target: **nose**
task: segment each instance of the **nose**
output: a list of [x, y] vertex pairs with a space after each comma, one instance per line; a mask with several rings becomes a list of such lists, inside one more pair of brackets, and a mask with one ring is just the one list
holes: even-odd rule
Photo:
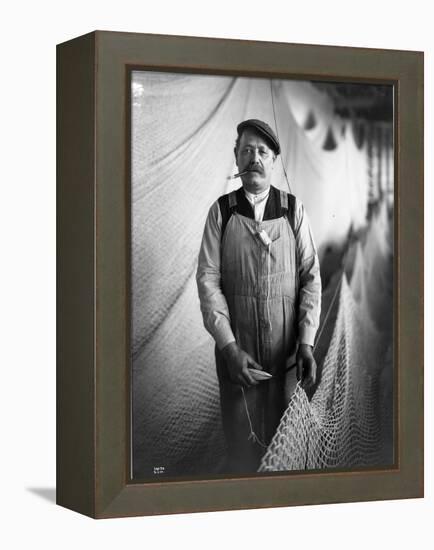
[[260, 157], [259, 152], [259, 150], [255, 148], [256, 149], [252, 149], [250, 157], [250, 163], [253, 164], [259, 164]]

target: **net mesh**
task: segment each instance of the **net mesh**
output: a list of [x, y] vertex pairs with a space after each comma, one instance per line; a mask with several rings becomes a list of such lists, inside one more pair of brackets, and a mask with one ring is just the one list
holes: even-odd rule
[[344, 270], [335, 283], [337, 300], [331, 334], [330, 342], [322, 347], [326, 350], [320, 373], [320, 383], [311, 401], [298, 383], [274, 437], [262, 460], [259, 471], [270, 471], [316, 469], [362, 466], [377, 466], [393, 463], [392, 440], [393, 419], [391, 331], [392, 327], [391, 310], [391, 262], [390, 245], [387, 239], [386, 213], [382, 210], [372, 222], [363, 244], [356, 242], [354, 248], [351, 285]]

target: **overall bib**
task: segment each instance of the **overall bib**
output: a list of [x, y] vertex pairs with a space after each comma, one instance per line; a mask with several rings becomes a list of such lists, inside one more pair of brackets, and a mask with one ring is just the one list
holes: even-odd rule
[[[248, 417], [241, 387], [231, 382], [224, 359], [216, 347], [217, 374], [219, 379], [222, 420], [229, 453], [228, 469], [234, 473], [256, 471], [265, 449], [263, 445], [269, 444], [285, 409], [284, 386], [287, 360], [296, 351], [297, 335], [296, 301], [298, 281], [295, 238], [287, 216], [258, 222], [234, 211], [226, 226], [221, 245], [221, 259], [222, 289], [228, 304], [232, 329], [238, 346], [251, 355], [273, 378], [248, 389], [244, 389], [251, 425]], [[272, 243], [265, 247], [257, 234], [264, 229]], [[252, 427], [260, 443], [250, 438]]]

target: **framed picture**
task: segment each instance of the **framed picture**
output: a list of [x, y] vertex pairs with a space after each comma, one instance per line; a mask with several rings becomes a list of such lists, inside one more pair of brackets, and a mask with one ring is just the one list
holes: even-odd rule
[[95, 518], [416, 497], [423, 496], [423, 57], [422, 53], [104, 32], [96, 32], [58, 45], [58, 58], [58, 503]]

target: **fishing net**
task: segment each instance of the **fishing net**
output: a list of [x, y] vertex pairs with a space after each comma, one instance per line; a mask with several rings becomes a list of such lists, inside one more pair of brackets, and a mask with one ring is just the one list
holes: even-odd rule
[[330, 341], [322, 347], [325, 356], [320, 371], [320, 379], [317, 390], [310, 402], [302, 387], [298, 384], [273, 438], [261, 462], [260, 471], [302, 470], [307, 469], [342, 468], [385, 465], [393, 462], [393, 395], [391, 290], [392, 286], [390, 246], [384, 211], [373, 220], [364, 240], [364, 246], [359, 242], [355, 243], [354, 248], [351, 284], [349, 284], [345, 272], [341, 273], [335, 289], [336, 307], [331, 302], [327, 311], [336, 310], [327, 321], [328, 328], [333, 324]]

